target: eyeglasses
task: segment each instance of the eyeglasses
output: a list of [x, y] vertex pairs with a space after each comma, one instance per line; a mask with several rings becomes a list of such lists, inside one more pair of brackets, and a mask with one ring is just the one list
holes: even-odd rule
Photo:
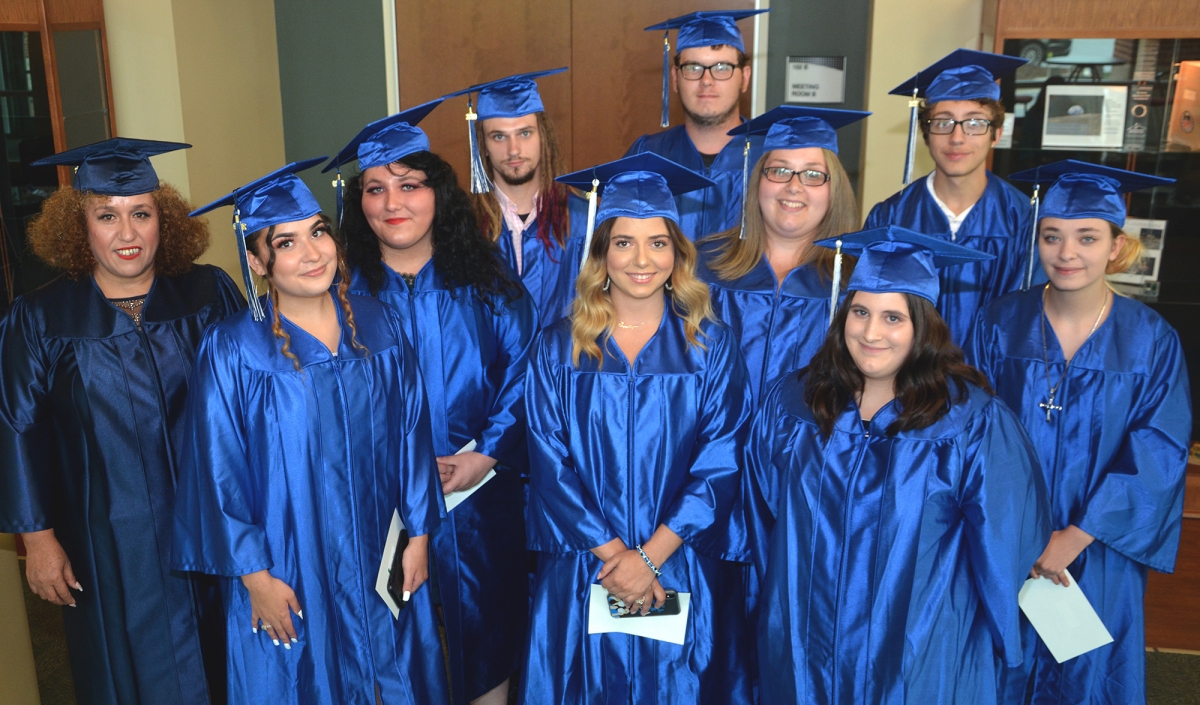
[[706, 71], [709, 71], [714, 80], [723, 81], [731, 78], [735, 69], [739, 67], [734, 64], [724, 62], [720, 62], [707, 66], [693, 62], [682, 63], [677, 67], [681, 75], [685, 80], [696, 81], [701, 79]]
[[784, 167], [765, 167], [762, 172], [766, 179], [772, 182], [785, 184], [790, 182], [794, 176], [798, 176], [801, 185], [812, 187], [821, 186], [830, 180], [830, 174], [813, 169], [795, 170]]
[[961, 125], [964, 135], [975, 136], [987, 134], [993, 125], [991, 120], [980, 118], [971, 118], [963, 120], [956, 120], [948, 118], [935, 118], [926, 120], [926, 124], [931, 134], [948, 135], [954, 132], [956, 125]]

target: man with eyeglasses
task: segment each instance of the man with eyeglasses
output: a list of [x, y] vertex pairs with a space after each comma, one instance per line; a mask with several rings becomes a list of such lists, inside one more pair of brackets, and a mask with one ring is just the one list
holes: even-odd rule
[[979, 309], [999, 296], [1045, 280], [1036, 260], [1036, 248], [1031, 249], [1032, 215], [1028, 197], [986, 169], [989, 153], [1001, 137], [1005, 113], [996, 79], [1015, 72], [1025, 59], [968, 50], [957, 50], [890, 92], [920, 98], [917, 122], [936, 168], [927, 177], [919, 178], [871, 210], [864, 229], [894, 224], [995, 255], [996, 259], [940, 270], [941, 292], [936, 306], [949, 327], [955, 344], [962, 345]]
[[[739, 225], [741, 218], [744, 161], [755, 165], [762, 152], [762, 136], [751, 138], [748, 153], [745, 140], [731, 138], [727, 132], [744, 121], [738, 110], [739, 99], [751, 86], [751, 69], [737, 21], [767, 10], [696, 12], [648, 27], [647, 31], [679, 29], [674, 64], [664, 75], [663, 88], [662, 127], [668, 126], [669, 85], [679, 94], [685, 115], [684, 125], [638, 138], [624, 156], [653, 152], [712, 179], [716, 186], [676, 196], [682, 231], [694, 240]], [[669, 43], [664, 36], [664, 69], [667, 65]]]

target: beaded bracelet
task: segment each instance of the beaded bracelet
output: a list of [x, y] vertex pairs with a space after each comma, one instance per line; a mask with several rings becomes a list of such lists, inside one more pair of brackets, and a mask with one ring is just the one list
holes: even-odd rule
[[641, 545], [637, 545], [636, 549], [647, 565], [656, 577], [661, 577], [662, 573], [651, 560], [644, 551]]

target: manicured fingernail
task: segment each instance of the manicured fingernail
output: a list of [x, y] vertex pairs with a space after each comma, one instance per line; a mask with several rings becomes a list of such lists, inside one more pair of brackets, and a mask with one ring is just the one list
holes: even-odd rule
[[280, 645], [280, 641], [277, 639], [272, 639], [273, 643], [275, 646], [279, 646]]
[[285, 642], [283, 645], [285, 649], [290, 650], [291, 648], [290, 644]]
[[77, 606], [76, 603], [69, 603], [69, 606], [74, 608], [75, 607]]
[[295, 638], [290, 638], [291, 643], [298, 643], [298, 640]]
[[409, 591], [404, 591], [402, 598], [404, 602], [408, 602], [412, 593]]
[[81, 584], [77, 581], [74, 585], [75, 589], [81, 592], [83, 591], [83, 588]]
[[302, 610], [298, 610], [297, 613], [296, 613], [299, 618], [303, 619], [303, 614]]
[[258, 632], [258, 628], [256, 627], [252, 627], [252, 633], [257, 634]]

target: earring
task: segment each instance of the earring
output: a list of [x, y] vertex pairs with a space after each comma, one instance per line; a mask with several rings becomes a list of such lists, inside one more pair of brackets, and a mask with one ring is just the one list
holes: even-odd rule
[[602, 289], [602, 290], [606, 292], [609, 291], [610, 286], [611, 282], [611, 278], [607, 277], [606, 276], [606, 281]]
[[673, 291], [673, 288], [670, 281], [671, 280], [667, 280], [664, 285], [666, 290], [669, 291]]

